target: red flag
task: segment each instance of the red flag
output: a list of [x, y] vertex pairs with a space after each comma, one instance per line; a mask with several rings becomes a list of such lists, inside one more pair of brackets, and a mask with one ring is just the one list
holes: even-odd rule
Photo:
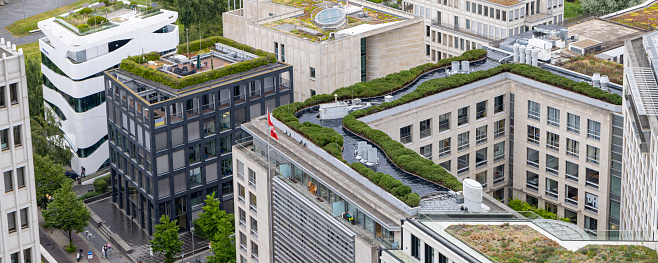
[[278, 141], [278, 137], [274, 127], [273, 123], [271, 122], [269, 110], [268, 111], [267, 113], [268, 117], [268, 124], [270, 128], [270, 135]]

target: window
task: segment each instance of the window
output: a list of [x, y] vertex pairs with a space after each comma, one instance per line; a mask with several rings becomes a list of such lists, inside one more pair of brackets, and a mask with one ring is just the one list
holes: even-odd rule
[[565, 218], [569, 218], [571, 223], [576, 224], [577, 224], [578, 214], [575, 212], [565, 208], [564, 211], [564, 216]]
[[449, 160], [439, 164], [442, 167], [447, 171], [450, 171], [451, 169], [451, 161]]
[[0, 86], [0, 108], [2, 108], [6, 107], [6, 97], [5, 86]]
[[599, 183], [599, 172], [595, 170], [588, 168], [586, 168], [586, 186], [592, 187], [593, 188], [598, 189]]
[[450, 113], [446, 113], [439, 116], [439, 132], [450, 130]]
[[229, 111], [222, 113], [222, 114], [220, 118], [219, 129], [220, 132], [231, 129], [231, 112]]
[[257, 220], [252, 217], [250, 217], [251, 234], [257, 235], [258, 233], [258, 229]]
[[487, 149], [485, 146], [485, 148], [477, 150], [476, 153], [476, 168], [479, 168], [485, 166], [487, 163]]
[[[449, 261], [447, 257], [440, 253], [439, 254], [439, 263], [448, 263], [448, 261]], [[475, 5], [474, 3], [473, 5]]]
[[204, 152], [205, 150], [205, 159], [207, 160], [216, 157], [216, 141], [214, 140], [210, 140], [205, 143]]
[[578, 205], [578, 188], [567, 185], [565, 185], [565, 191], [566, 189], [565, 197], [565, 201], [568, 205], [569, 204], [576, 206]]
[[9, 85], [10, 99], [12, 105], [18, 104], [18, 83], [13, 83]]
[[596, 213], [598, 212], [598, 196], [590, 193], [586, 192], [586, 196], [585, 209], [589, 211], [589, 212]]
[[547, 173], [555, 175], [558, 175], [559, 173], [559, 158], [548, 154], [546, 154], [546, 169]]
[[12, 212], [7, 214], [8, 230], [9, 234], [10, 233], [16, 232], [16, 212]]
[[494, 185], [496, 184], [504, 181], [504, 164], [502, 165], [500, 165], [494, 168], [494, 176], [493, 181]]
[[483, 101], [476, 104], [476, 120], [479, 119], [487, 117], [487, 101]]
[[412, 132], [412, 126], [410, 125], [408, 126], [407, 126], [400, 128], [400, 142], [404, 144], [411, 143], [412, 141], [412, 135], [411, 130]]
[[568, 113], [567, 118], [568, 116], [567, 131], [568, 131], [576, 133], [579, 133], [580, 129], [580, 116], [574, 114]]
[[469, 107], [463, 107], [465, 108], [458, 109], [458, 126], [460, 126], [468, 123], [468, 113]]
[[500, 137], [505, 135], [505, 119], [501, 119], [503, 120], [496, 121], [494, 124], [494, 138], [500, 138]]
[[213, 118], [209, 118], [204, 121], [204, 128], [203, 126], [204, 132], [204, 136], [210, 136], [216, 134], [215, 127], [215, 119]]
[[469, 131], [459, 134], [458, 135], [458, 151], [460, 151], [465, 150], [469, 148]]
[[566, 161], [566, 178], [574, 182], [578, 182], [579, 172], [579, 167], [578, 165], [568, 161]]
[[4, 171], [4, 176], [5, 192], [9, 192], [13, 191], [13, 184], [12, 171], [6, 171], [5, 173]]
[[588, 145], [587, 146], [587, 162], [593, 163], [598, 165], [599, 164], [600, 150], [599, 148]]
[[426, 158], [431, 160], [432, 156], [432, 144], [429, 144], [420, 148], [420, 154]]
[[239, 201], [244, 202], [245, 202], [245, 196], [246, 194], [245, 187], [239, 184], [238, 183], [239, 197], [238, 196], [239, 200]]
[[220, 152], [222, 155], [225, 154], [229, 153], [232, 151], [231, 142], [232, 144], [231, 137], [232, 137], [231, 135], [227, 135], [220, 138]]
[[494, 162], [501, 160], [503, 160], [505, 155], [505, 142], [503, 141], [503, 142], [496, 143], [493, 148], [494, 150], [493, 154], [494, 160]]
[[256, 187], [256, 176], [255, 172], [251, 169], [248, 169], [249, 177], [249, 182], [250, 186]]
[[579, 142], [571, 139], [567, 138], [567, 147], [566, 152], [567, 150], [567, 155], [570, 156], [577, 158], [579, 157]]
[[258, 246], [255, 242], [251, 241], [251, 248], [252, 254], [252, 258], [258, 260]]
[[188, 156], [189, 164], [193, 164], [197, 163], [201, 161], [199, 150], [199, 145], [189, 146]]
[[190, 183], [190, 188], [202, 185], [202, 183], [201, 168], [199, 167], [191, 170], [190, 171], [190, 179], [189, 177]]
[[549, 178], [546, 178], [546, 196], [551, 197], [557, 199], [558, 197], [558, 182]]
[[504, 98], [505, 100], [505, 95], [501, 95], [499, 96], [494, 98], [494, 114], [505, 111], [505, 105]]
[[457, 162], [458, 160], [458, 174], [462, 174], [468, 172], [469, 170], [469, 154], [464, 154], [466, 155], [459, 156]]
[[450, 155], [451, 151], [451, 147], [450, 146], [451, 142], [451, 138], [447, 138], [445, 139], [440, 141], [439, 144], [439, 158], [441, 158]]
[[424, 138], [431, 136], [431, 119], [426, 119], [428, 120], [421, 121], [420, 124], [420, 137], [421, 139]]
[[597, 219], [591, 218], [587, 216], [584, 216], [585, 222], [584, 228], [589, 231], [592, 232], [596, 232], [597, 230], [597, 226], [598, 222]]
[[596, 140], [600, 140], [601, 125], [600, 122], [595, 121], [591, 120], [588, 119], [588, 137]]
[[257, 211], [257, 200], [256, 196], [252, 193], [250, 191], [250, 210], [254, 212], [255, 214]]
[[476, 175], [476, 181], [481, 184], [481, 185], [483, 189], [487, 187], [487, 171], [484, 171], [477, 174]]
[[222, 182], [222, 196], [224, 196], [228, 195], [233, 194], [233, 183], [232, 181]]
[[315, 69], [314, 67], [310, 67], [310, 78], [315, 79], [316, 75]]
[[246, 253], [247, 247], [247, 240], [246, 235], [244, 235], [241, 231], [240, 233], [240, 248], [244, 250], [245, 254]]
[[535, 168], [539, 168], [539, 151], [529, 148], [527, 148], [527, 165]]
[[559, 135], [551, 132], [547, 132], [547, 145], [546, 143], [547, 148], [552, 150], [559, 151]]
[[538, 191], [539, 187], [538, 189], [539, 178], [538, 174], [528, 171], [527, 172], [527, 182], [526, 186], [531, 190], [536, 191], [534, 192]]
[[14, 130], [13, 128], [14, 134], [13, 132], [14, 138], [14, 143], [15, 147], [18, 147], [22, 145], [21, 126], [22, 125], [20, 125], [14, 126]]
[[539, 145], [540, 141], [540, 129], [529, 125], [527, 126], [528, 134], [528, 142], [530, 142]]
[[559, 127], [560, 119], [560, 111], [561, 110], [550, 107], [548, 107], [548, 115], [547, 124], [552, 126]]
[[526, 195], [526, 201], [531, 207], [536, 208], [538, 207], [538, 198], [534, 196], [530, 195]]
[[476, 129], [476, 144], [478, 145], [487, 141], [487, 125], [485, 125]]
[[246, 213], [243, 209], [239, 208], [238, 207], [239, 211], [239, 225], [245, 227], [246, 227]]
[[411, 256], [417, 259], [420, 259], [420, 240], [416, 236], [412, 234], [411, 237]]
[[21, 167], [16, 170], [17, 176], [17, 181], [18, 189], [24, 188], [25, 186], [25, 176], [24, 171], [25, 173], [25, 167]]
[[32, 263], [31, 256], [32, 258], [31, 253], [31, 248], [28, 248], [23, 251], [24, 258], [24, 262], [27, 263]]
[[203, 191], [198, 191], [191, 194], [191, 206], [194, 206], [205, 203], [204, 202], [204, 198]]
[[433, 261], [434, 255], [434, 249], [426, 243], [425, 246], [425, 254], [424, 261], [426, 263], [434, 263], [434, 259]]
[[528, 101], [528, 118], [533, 119], [539, 121], [540, 119], [540, 104], [532, 101]]

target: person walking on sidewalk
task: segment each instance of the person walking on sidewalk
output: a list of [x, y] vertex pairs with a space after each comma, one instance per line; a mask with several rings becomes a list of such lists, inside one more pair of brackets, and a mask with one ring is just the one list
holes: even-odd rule
[[76, 256], [77, 259], [77, 263], [78, 262], [82, 259], [82, 250], [81, 248], [77, 254], [77, 258]]
[[110, 255], [112, 251], [112, 247], [111, 243], [108, 243], [107, 246], [107, 254]]
[[106, 258], [106, 245], [104, 244], [101, 250], [101, 256], [104, 258]]
[[85, 167], [83, 166], [81, 166], [81, 174], [80, 176], [84, 178], [85, 176], [86, 178]]

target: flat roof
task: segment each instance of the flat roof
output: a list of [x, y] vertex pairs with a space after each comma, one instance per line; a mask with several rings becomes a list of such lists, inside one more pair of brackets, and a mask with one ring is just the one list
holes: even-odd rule
[[589, 39], [585, 39], [577, 42], [571, 43], [570, 45], [582, 48], [586, 48], [598, 45], [602, 44], [601, 43], [601, 42]]

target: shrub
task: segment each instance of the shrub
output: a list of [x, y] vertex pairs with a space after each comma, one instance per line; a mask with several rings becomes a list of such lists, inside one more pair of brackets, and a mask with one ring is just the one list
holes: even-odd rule
[[92, 16], [94, 17], [90, 17], [87, 21], [87, 24], [91, 26], [93, 26], [104, 23], [107, 23], [108, 21], [105, 17], [99, 16]]
[[70, 244], [64, 247], [67, 252], [70, 253], [75, 253], [77, 250], [77, 246]]
[[80, 24], [76, 26], [76, 27], [81, 30], [91, 27], [87, 24]]
[[92, 192], [88, 192], [84, 194], [80, 197], [79, 196], [78, 200], [83, 200], [100, 195], [101, 193], [94, 191], [90, 191]]
[[140, 55], [127, 58], [128, 59], [136, 63], [140, 64], [144, 63], [148, 61], [152, 61], [159, 60], [160, 58], [160, 54], [157, 52], [152, 52], [148, 53]]
[[94, 184], [94, 190], [99, 193], [104, 193], [106, 192], [108, 188], [108, 184], [107, 181], [99, 179], [96, 179], [93, 184]]
[[82, 15], [93, 13], [92, 12], [94, 11], [90, 8], [88, 7], [84, 7], [86, 8], [83, 8], [76, 13]]
[[508, 202], [508, 206], [512, 209], [516, 211], [529, 211], [533, 212], [541, 217], [545, 219], [549, 219], [558, 220], [565, 222], [570, 222], [570, 218], [560, 218], [555, 214], [546, 210], [537, 208], [532, 206], [526, 202], [516, 199], [515, 199]]

